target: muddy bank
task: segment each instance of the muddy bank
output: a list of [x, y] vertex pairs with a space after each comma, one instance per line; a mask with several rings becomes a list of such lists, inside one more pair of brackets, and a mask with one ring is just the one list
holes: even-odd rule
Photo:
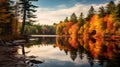
[[28, 65], [24, 63], [24, 58], [19, 55], [17, 49], [20, 47], [13, 46], [7, 47], [9, 46], [0, 46], [0, 67], [31, 67], [29, 66]]

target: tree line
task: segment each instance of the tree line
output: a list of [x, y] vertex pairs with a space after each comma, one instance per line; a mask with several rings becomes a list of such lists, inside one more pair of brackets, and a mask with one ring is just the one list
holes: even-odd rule
[[120, 32], [120, 2], [117, 4], [116, 4], [112, 1], [110, 1], [105, 7], [101, 6], [98, 11], [95, 11], [94, 7], [92, 5], [90, 8], [86, 17], [84, 17], [83, 13], [80, 13], [79, 17], [78, 18], [74, 12], [70, 17], [71, 18], [66, 17], [64, 21], [60, 21], [57, 25], [56, 23], [56, 34], [61, 35], [69, 35], [73, 37], [76, 37], [78, 35], [82, 35], [87, 38], [90, 35], [95, 35], [96, 37], [108, 35], [115, 34], [119, 34]]
[[55, 27], [52, 25], [41, 25], [37, 24], [39, 25], [34, 24], [32, 25], [26, 25], [25, 28], [25, 34], [28, 35], [36, 34], [37, 35], [55, 35]]

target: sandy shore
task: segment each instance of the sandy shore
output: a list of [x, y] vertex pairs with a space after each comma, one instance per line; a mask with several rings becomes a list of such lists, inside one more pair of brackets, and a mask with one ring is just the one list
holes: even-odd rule
[[7, 47], [9, 46], [0, 46], [0, 67], [31, 67], [29, 66], [28, 65], [24, 63], [24, 58], [20, 57], [19, 53], [18, 55], [18, 50], [17, 52], [18, 47], [13, 46]]

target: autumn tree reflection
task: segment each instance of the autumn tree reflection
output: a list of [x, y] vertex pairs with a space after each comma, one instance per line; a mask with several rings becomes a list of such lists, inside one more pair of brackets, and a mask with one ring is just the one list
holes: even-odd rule
[[[116, 42], [106, 40], [105, 38], [100, 39], [98, 38], [92, 38], [87, 41], [87, 44], [86, 41], [83, 40], [85, 39], [79, 38], [74, 41], [78, 43], [76, 43], [71, 43], [72, 41], [71, 42], [71, 37], [57, 37], [56, 40], [56, 44], [53, 46], [61, 48], [59, 49], [62, 50], [66, 53], [67, 56], [69, 54], [71, 59], [74, 61], [75, 61], [76, 57], [79, 56], [81, 61], [85, 56], [86, 54], [87, 58], [87, 59], [91, 67], [94, 67], [94, 63], [97, 62], [98, 62], [101, 67], [113, 67], [111, 66], [119, 67], [119, 60], [120, 62], [119, 58], [120, 58], [119, 56], [120, 52], [119, 48], [120, 49], [119, 43], [120, 43], [119, 41], [114, 41]], [[75, 46], [74, 45], [76, 46], [76, 44], [77, 44], [77, 47], [73, 47]]]
[[[31, 41], [30, 43], [34, 45], [39, 45], [44, 46], [53, 45], [54, 48], [52, 49], [57, 48], [59, 48], [60, 51], [64, 51], [64, 53], [70, 57], [72, 61], [74, 61], [75, 63], [77, 57], [77, 61], [79, 56], [79, 60], [81, 61], [84, 59], [82, 58], [87, 58], [87, 60], [90, 66], [93, 67], [94, 67], [94, 66], [96, 62], [102, 67], [119, 67], [119, 60], [120, 62], [119, 58], [120, 60], [119, 54], [120, 56], [120, 48], [119, 44], [120, 46], [120, 41], [116, 40], [118, 41], [111, 41], [111, 38], [109, 41], [108, 38], [103, 38], [99, 39], [101, 38], [90, 37], [87, 41], [85, 40], [81, 37], [76, 37], [74, 41], [74, 37], [73, 40], [71, 36], [67, 37], [69, 36], [65, 37], [65, 36], [60, 37], [62, 36], [58, 37], [55, 37], [57, 38], [51, 37], [48, 38], [44, 37], [38, 38], [36, 42], [34, 40], [33, 43]], [[27, 45], [30, 46], [32, 45]]]

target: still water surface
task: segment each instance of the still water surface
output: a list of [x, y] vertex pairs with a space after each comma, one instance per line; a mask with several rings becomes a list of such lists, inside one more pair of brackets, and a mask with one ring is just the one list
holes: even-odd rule
[[41, 37], [36, 40], [38, 41], [33, 41], [26, 45], [25, 50], [27, 52], [29, 52], [25, 54], [28, 56], [38, 56], [39, 59], [45, 62], [41, 64], [36, 65], [39, 67], [119, 67], [120, 65], [119, 66], [120, 59], [119, 61], [120, 57], [119, 58], [120, 54], [120, 49], [119, 51], [120, 46], [120, 42], [119, 41], [111, 42], [113, 41], [108, 41], [93, 39], [86, 42], [87, 41], [82, 41], [84, 40], [80, 38], [76, 39], [73, 39], [69, 37]]

